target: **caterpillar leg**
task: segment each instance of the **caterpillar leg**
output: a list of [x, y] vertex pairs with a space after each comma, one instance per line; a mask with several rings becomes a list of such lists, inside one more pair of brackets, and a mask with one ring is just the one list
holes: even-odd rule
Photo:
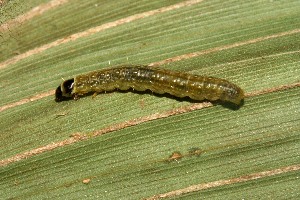
[[98, 94], [96, 91], [92, 96], [92, 98], [95, 98]]
[[73, 98], [74, 100], [78, 100], [80, 98], [78, 94], [73, 94]]

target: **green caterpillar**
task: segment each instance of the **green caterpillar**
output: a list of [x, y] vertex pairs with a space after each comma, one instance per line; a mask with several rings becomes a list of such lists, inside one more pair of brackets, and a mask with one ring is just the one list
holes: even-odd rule
[[93, 71], [86, 74], [76, 76], [76, 77], [65, 81], [56, 89], [55, 98], [57, 102], [70, 99], [71, 98], [78, 99], [80, 95], [93, 92], [98, 93], [106, 91], [112, 91], [116, 89], [123, 90], [127, 90], [131, 88], [138, 91], [144, 91], [148, 89], [159, 94], [168, 93], [177, 97], [185, 97], [187, 96], [195, 100], [202, 100], [206, 99], [210, 101], [220, 100], [230, 102], [239, 105], [244, 97], [244, 93], [242, 89], [236, 85], [226, 80], [217, 78], [202, 76], [181, 72], [164, 69], [145, 66], [121, 66], [117, 67]]

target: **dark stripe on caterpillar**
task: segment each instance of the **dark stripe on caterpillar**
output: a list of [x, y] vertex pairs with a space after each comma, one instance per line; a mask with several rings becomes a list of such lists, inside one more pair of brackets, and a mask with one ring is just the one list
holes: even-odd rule
[[177, 97], [185, 97], [187, 96], [195, 100], [204, 100], [204, 99], [212, 101], [218, 100], [230, 102], [239, 105], [244, 97], [244, 93], [242, 89], [236, 85], [226, 80], [218, 78], [202, 76], [176, 71], [145, 66], [121, 66], [117, 67], [104, 69], [77, 76], [75, 78], [64, 81], [56, 90], [55, 99], [57, 102], [70, 99], [71, 98], [78, 99], [78, 96], [93, 92], [98, 93], [106, 91], [112, 91], [116, 89], [125, 90], [132, 88], [138, 91], [144, 91], [148, 89], [159, 94], [168, 93]]

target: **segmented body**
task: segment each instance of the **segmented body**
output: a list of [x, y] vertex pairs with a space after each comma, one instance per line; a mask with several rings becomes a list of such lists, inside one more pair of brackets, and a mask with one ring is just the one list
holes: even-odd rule
[[[158, 68], [153, 68], [146, 66], [123, 66], [100, 70], [77, 76], [74, 78], [74, 82], [71, 87], [70, 85], [71, 95], [68, 96], [77, 96], [92, 92], [96, 92], [99, 93], [105, 91], [111, 91], [116, 89], [125, 90], [132, 88], [138, 91], [144, 91], [148, 89], [158, 94], [168, 93], [177, 97], [183, 97], [187, 96], [196, 100], [202, 100], [206, 99], [212, 101], [218, 100], [227, 101], [237, 104], [239, 104], [244, 97], [244, 93], [242, 89], [236, 85], [226, 80], [217, 78], [196, 75], [182, 72], [174, 71]], [[64, 82], [60, 87], [63, 87]], [[67, 96], [66, 94], [61, 96]]]

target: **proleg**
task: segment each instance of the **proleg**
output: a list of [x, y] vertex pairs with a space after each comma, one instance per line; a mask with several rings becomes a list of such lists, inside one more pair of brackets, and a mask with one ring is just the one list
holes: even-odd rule
[[205, 100], [214, 101], [219, 100], [233, 103], [239, 105], [244, 98], [244, 92], [240, 87], [226, 80], [218, 78], [202, 76], [177, 71], [173, 71], [159, 68], [154, 68], [146, 66], [120, 66], [117, 67], [93, 71], [86, 74], [76, 76], [75, 78], [64, 81], [56, 90], [55, 96], [56, 96], [55, 100], [59, 102], [60, 101], [71, 99], [71, 98], [76, 99], [80, 96], [89, 93], [98, 93], [106, 91], [112, 91], [116, 89], [123, 90], [127, 90], [131, 88], [138, 91], [150, 90], [155, 93], [161, 94], [168, 93], [177, 97], [185, 97], [187, 96], [195, 100]]

